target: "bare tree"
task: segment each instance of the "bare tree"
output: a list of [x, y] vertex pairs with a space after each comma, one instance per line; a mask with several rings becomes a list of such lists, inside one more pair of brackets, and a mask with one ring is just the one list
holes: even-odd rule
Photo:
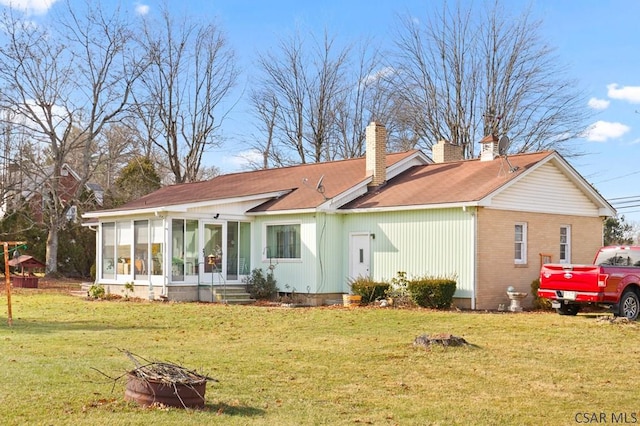
[[578, 81], [567, 78], [565, 67], [555, 54], [553, 49], [543, 41], [537, 31], [543, 23], [531, 19], [527, 10], [518, 19], [509, 20], [500, 13], [500, 3], [496, 1], [479, 31], [481, 44], [480, 49], [481, 58], [486, 58], [482, 65], [483, 102], [485, 113], [484, 134], [508, 135], [512, 142], [509, 151], [518, 153], [555, 149], [567, 155], [579, 155], [571, 141], [580, 136], [586, 128], [586, 121], [590, 116], [586, 100], [578, 91]]
[[[344, 86], [343, 74], [349, 49], [336, 50], [333, 40], [325, 33], [322, 43], [313, 38], [312, 47], [308, 49], [298, 30], [291, 38], [280, 40], [278, 49], [259, 56], [258, 65], [262, 75], [252, 96], [253, 105], [257, 115], [266, 126], [268, 151], [274, 164], [280, 166], [301, 163], [316, 162], [332, 157], [330, 148], [335, 129], [335, 108]], [[295, 153], [295, 157], [290, 157], [287, 153]]]
[[[66, 226], [68, 209], [81, 202], [81, 194], [99, 160], [99, 137], [105, 125], [116, 120], [127, 105], [133, 82], [139, 73], [140, 55], [131, 47], [131, 29], [117, 10], [109, 14], [98, 6], [87, 4], [83, 7], [67, 3], [64, 14], [54, 18], [47, 26], [37, 25], [9, 11], [4, 12], [0, 24], [5, 32], [6, 43], [0, 48], [0, 84], [4, 89], [0, 100], [2, 109], [13, 111], [16, 117], [13, 124], [20, 127], [20, 133], [31, 140], [33, 156], [22, 157], [22, 167], [29, 172], [33, 185], [30, 189], [38, 192], [44, 197], [43, 208], [44, 218], [48, 231], [46, 254], [47, 273], [57, 272], [58, 232]], [[80, 183], [72, 194], [60, 186], [62, 166], [72, 155], [78, 160]]]
[[[276, 128], [276, 122], [278, 114], [278, 101], [277, 96], [272, 92], [267, 89], [262, 91], [257, 90], [252, 92], [250, 96], [250, 101], [254, 111], [254, 115], [257, 117], [258, 129], [264, 138], [257, 137], [255, 142], [250, 143], [252, 149], [260, 153], [260, 162], [253, 162], [249, 157], [247, 159], [252, 167], [257, 168], [265, 169], [269, 168], [269, 157], [277, 158], [277, 154], [274, 151], [274, 135]], [[279, 160], [274, 162], [278, 164]]]
[[507, 135], [512, 139], [511, 153], [554, 148], [568, 155], [573, 151], [568, 141], [586, 129], [586, 120], [589, 116], [585, 101], [573, 81], [564, 78], [563, 67], [549, 46], [543, 43], [539, 35], [540, 23], [532, 21], [527, 11], [516, 18], [509, 17], [500, 1], [485, 4], [485, 9], [463, 8], [458, 2], [454, 8], [445, 3], [441, 12], [434, 13], [423, 23], [408, 17], [400, 21], [400, 28], [395, 40], [396, 50], [395, 72], [393, 76], [396, 122], [405, 123], [406, 135], [415, 145], [428, 150], [441, 138], [463, 146], [466, 158], [474, 157], [474, 144], [488, 134]]
[[335, 159], [332, 148], [335, 144], [336, 111], [339, 101], [346, 89], [345, 72], [348, 65], [347, 59], [353, 49], [349, 46], [339, 50], [335, 53], [335, 39], [329, 37], [325, 30], [322, 43], [313, 43], [313, 67], [305, 74], [304, 85], [309, 101], [305, 113], [308, 129], [309, 149], [313, 162], [328, 161]]
[[[270, 154], [276, 166], [283, 166], [299, 163], [306, 163], [305, 118], [305, 107], [307, 103], [305, 59], [303, 55], [303, 45], [298, 32], [289, 40], [279, 40], [279, 52], [271, 51], [258, 56], [258, 69], [262, 74], [251, 97], [257, 114], [267, 125], [267, 131], [272, 133], [266, 140], [270, 148], [262, 151]], [[297, 155], [292, 159], [287, 156], [278, 158], [274, 154], [279, 151], [274, 141], [287, 148], [285, 152], [290, 151]], [[269, 124], [272, 119], [275, 124]]]
[[378, 117], [387, 117], [386, 109], [388, 105], [380, 95], [384, 80], [380, 78], [382, 72], [379, 53], [365, 42], [359, 47], [351, 44], [340, 48], [337, 41], [325, 31], [321, 39], [312, 36], [308, 39], [303, 38], [299, 29], [289, 38], [280, 39], [278, 48], [259, 56], [258, 65], [261, 75], [253, 90], [251, 99], [254, 115], [259, 119], [261, 136], [253, 147], [263, 154], [262, 167], [268, 167], [269, 160], [275, 166], [324, 161], [360, 156], [363, 152], [364, 130], [369, 120]]
[[375, 121], [383, 122], [392, 138], [397, 127], [393, 121], [392, 106], [389, 95], [390, 89], [386, 75], [390, 70], [383, 65], [381, 53], [372, 40], [366, 40], [353, 49], [349, 70], [345, 75], [343, 83], [345, 87], [335, 106], [337, 141], [332, 148], [334, 152], [332, 159], [353, 158], [363, 156], [365, 152], [365, 130], [368, 123]]
[[142, 138], [136, 127], [130, 118], [123, 118], [119, 123], [112, 123], [104, 127], [101, 137], [101, 162], [97, 165], [93, 175], [93, 181], [100, 184], [105, 191], [111, 189], [121, 170], [128, 162], [135, 158], [140, 157], [154, 159], [150, 145], [147, 140]]
[[176, 21], [165, 7], [159, 22], [151, 21], [145, 23], [142, 44], [151, 57], [150, 64], [141, 81], [140, 90], [136, 96], [137, 112], [147, 133], [146, 137], [162, 152], [176, 183], [193, 182], [201, 177], [202, 157], [205, 152], [222, 144], [217, 134], [224, 117], [224, 112], [220, 111], [222, 103], [236, 83], [238, 73], [233, 52], [228, 45], [223, 33], [215, 23], [203, 22], [199, 19]]
[[[3, 117], [0, 121], [0, 174], [1, 178], [0, 187], [0, 218], [4, 218], [9, 213], [20, 210], [22, 203], [22, 196], [21, 196], [23, 176], [25, 171], [20, 167], [20, 159], [28, 156], [30, 145], [20, 130], [20, 126], [16, 125], [16, 115], [7, 109], [3, 109], [0, 113]], [[21, 222], [29, 227], [33, 227], [33, 221], [25, 217], [26, 221]], [[26, 229], [19, 229], [18, 233]]]

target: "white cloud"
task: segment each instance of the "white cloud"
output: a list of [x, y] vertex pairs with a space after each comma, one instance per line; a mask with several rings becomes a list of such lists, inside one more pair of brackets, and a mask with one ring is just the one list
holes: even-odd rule
[[15, 9], [23, 11], [30, 14], [32, 13], [38, 15], [45, 14], [53, 5], [57, 0], [0, 0], [0, 5], [6, 6]]
[[246, 150], [231, 156], [225, 156], [220, 160], [225, 165], [221, 167], [223, 173], [230, 173], [245, 170], [256, 164], [262, 164], [263, 158], [262, 154], [256, 150]]
[[609, 107], [610, 103], [610, 101], [602, 99], [595, 98], [591, 98], [588, 102], [588, 106], [593, 109], [598, 110], [603, 110]]
[[135, 10], [136, 14], [141, 15], [143, 16], [148, 14], [150, 9], [150, 8], [148, 5], [140, 3], [136, 3], [135, 6]]
[[[6, 116], [7, 120], [19, 126], [24, 126], [31, 129], [40, 129], [39, 122], [46, 122], [49, 117], [44, 114], [40, 106], [33, 100], [28, 100], [21, 106], [19, 111], [11, 112]], [[69, 123], [70, 115], [65, 108], [61, 106], [53, 105], [51, 109], [51, 119], [54, 130], [61, 138], [62, 136], [60, 132], [63, 132]], [[48, 141], [48, 137], [42, 131], [31, 132], [31, 136], [35, 140], [43, 140]], [[34, 112], [35, 116], [25, 111], [29, 108]]]
[[366, 85], [373, 84], [379, 80], [389, 76], [395, 73], [395, 69], [392, 67], [385, 67], [373, 73], [368, 75], [364, 78], [362, 82]]
[[611, 84], [607, 85], [608, 93], [609, 98], [614, 99], [623, 100], [632, 103], [640, 103], [640, 86], [619, 86], [616, 82]]
[[583, 136], [589, 141], [600, 142], [605, 142], [610, 139], [618, 138], [630, 131], [630, 127], [621, 123], [615, 122], [598, 121], [589, 127]]

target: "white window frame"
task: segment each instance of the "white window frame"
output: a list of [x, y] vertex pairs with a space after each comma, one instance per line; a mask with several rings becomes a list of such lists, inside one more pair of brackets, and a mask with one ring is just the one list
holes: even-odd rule
[[[561, 225], [560, 228], [560, 236], [559, 234], [560, 242], [559, 259], [559, 263], [571, 263], [571, 225]], [[566, 237], [566, 241], [563, 242], [563, 237]], [[564, 248], [564, 259], [563, 256], [563, 246]], [[565, 231], [563, 236], [563, 229]]]
[[[527, 264], [527, 222], [516, 222], [514, 225], [514, 263], [517, 265], [523, 265]], [[518, 239], [518, 227], [522, 227], [521, 238], [520, 242]], [[518, 245], [519, 247], [520, 254], [518, 257]]]
[[[262, 262], [268, 262], [271, 260], [275, 260], [279, 262], [301, 262], [303, 254], [302, 253], [303, 246], [302, 245], [302, 223], [299, 221], [284, 221], [280, 222], [272, 222], [264, 223], [263, 228], [263, 236], [264, 246], [262, 252]], [[297, 236], [299, 240], [298, 243], [299, 244], [300, 256], [296, 257], [281, 258], [276, 256], [270, 258], [267, 247], [268, 247], [268, 228], [274, 226], [298, 226], [299, 231]]]

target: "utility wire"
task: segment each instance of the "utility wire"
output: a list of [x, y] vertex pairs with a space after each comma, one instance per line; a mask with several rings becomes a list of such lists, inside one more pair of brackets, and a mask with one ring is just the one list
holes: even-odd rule
[[[631, 210], [633, 211], [629, 211], [623, 212], [623, 213], [627, 214], [640, 212], [640, 210]], [[636, 207], [640, 207], [640, 206], [636, 206]]]
[[631, 199], [635, 198], [640, 199], [640, 195], [636, 195], [632, 196], [628, 196], [620, 197], [609, 198], [610, 201], [619, 200]]
[[629, 204], [640, 203], [640, 198], [635, 198], [637, 199], [634, 199], [626, 201], [613, 202], [612, 204], [616, 206], [620, 205], [621, 206], [627, 204]]
[[597, 182], [595, 183], [598, 184], [615, 180], [628, 177], [629, 176], [637, 174], [640, 174], [640, 171], [635, 171], [637, 172], [633, 172], [623, 175], [622, 175]]
[[634, 204], [636, 205], [624, 206], [619, 206], [617, 207], [613, 206], [617, 209], [616, 210], [632, 208], [640, 207], [640, 204]]

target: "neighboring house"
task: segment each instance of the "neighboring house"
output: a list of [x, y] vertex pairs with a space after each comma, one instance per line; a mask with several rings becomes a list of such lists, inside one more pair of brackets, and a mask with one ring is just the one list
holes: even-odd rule
[[372, 122], [367, 128], [367, 152], [364, 158], [228, 174], [207, 181], [165, 187], [116, 209], [90, 212], [83, 216], [97, 224], [97, 283], [107, 286], [112, 293], [119, 293], [125, 283], [134, 282], [137, 295], [187, 301], [212, 300], [221, 288], [240, 283], [255, 268], [272, 269], [280, 291], [302, 293], [318, 305], [349, 292], [348, 279], [362, 275], [387, 281], [403, 271], [409, 276], [457, 276], [456, 305], [462, 308], [495, 309], [509, 301], [505, 290], [512, 285], [519, 291], [530, 292], [530, 283], [538, 277], [542, 253], [559, 262], [589, 262], [602, 241], [602, 219], [615, 214], [615, 209], [555, 151], [506, 156], [498, 156], [498, 140], [485, 138], [480, 159], [461, 161], [461, 148], [442, 141], [434, 146], [432, 160], [418, 150], [385, 154], [386, 134], [384, 127]]
[[[41, 222], [43, 217], [43, 209], [50, 196], [46, 189], [47, 187], [47, 180], [52, 179], [53, 169], [50, 167], [43, 169], [48, 175], [33, 174], [25, 173], [14, 167], [13, 172], [11, 174], [9, 186], [12, 189], [6, 198], [8, 202], [12, 202], [12, 197], [19, 195], [21, 199], [29, 203], [34, 221]], [[64, 202], [68, 202], [74, 198], [74, 195], [82, 181], [79, 175], [73, 170], [71, 166], [65, 163], [61, 167], [58, 192], [60, 199]], [[103, 204], [104, 191], [100, 185], [95, 183], [86, 183], [84, 186], [86, 191], [93, 197], [93, 203], [100, 208]], [[78, 219], [78, 210], [76, 205], [70, 205], [67, 214], [67, 220], [74, 221]], [[3, 205], [0, 210], [3, 216], [7, 211], [9, 206]]]

